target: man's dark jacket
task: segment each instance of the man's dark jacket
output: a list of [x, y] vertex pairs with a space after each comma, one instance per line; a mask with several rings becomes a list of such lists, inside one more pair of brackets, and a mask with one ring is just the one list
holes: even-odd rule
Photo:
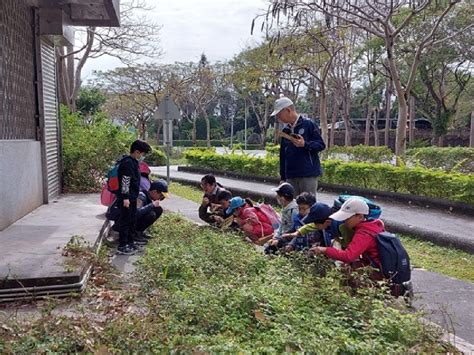
[[282, 131], [288, 134], [299, 134], [304, 138], [305, 142], [304, 147], [297, 147], [289, 140], [282, 137], [280, 145], [280, 177], [282, 181], [293, 178], [310, 177], [316, 177], [321, 175], [322, 171], [318, 152], [325, 150], [326, 146], [320, 134], [320, 129], [311, 119], [300, 116], [297, 121], [294, 127], [286, 125]]

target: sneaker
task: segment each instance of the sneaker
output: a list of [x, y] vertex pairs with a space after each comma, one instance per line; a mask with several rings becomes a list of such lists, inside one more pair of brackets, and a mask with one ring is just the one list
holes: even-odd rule
[[146, 245], [148, 243], [148, 239], [145, 238], [141, 236], [136, 235], [133, 239], [133, 241], [135, 244], [142, 245]]
[[135, 243], [129, 245], [130, 248], [137, 252], [140, 252], [144, 250], [144, 246], [143, 245], [139, 245]]
[[147, 233], [143, 231], [144, 232], [137, 232], [136, 235], [137, 236], [141, 238], [143, 238], [147, 240], [149, 240], [153, 238], [153, 236], [148, 234]]
[[404, 282], [403, 285], [405, 291], [404, 293], [404, 297], [407, 299], [411, 301], [413, 300], [414, 296], [413, 284], [411, 280], [410, 281]]
[[136, 252], [137, 251], [129, 246], [130, 245], [126, 245], [124, 246], [119, 246], [117, 249], [117, 255], [134, 255]]

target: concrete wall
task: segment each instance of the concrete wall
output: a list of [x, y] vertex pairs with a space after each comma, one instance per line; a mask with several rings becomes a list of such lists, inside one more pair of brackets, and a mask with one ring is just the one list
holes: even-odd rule
[[39, 206], [43, 204], [43, 184], [41, 160], [41, 147], [39, 141], [27, 140], [0, 140], [0, 230], [4, 229]]

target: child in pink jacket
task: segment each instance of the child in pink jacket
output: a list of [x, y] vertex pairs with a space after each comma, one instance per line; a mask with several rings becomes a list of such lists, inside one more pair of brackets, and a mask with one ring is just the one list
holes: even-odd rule
[[261, 245], [273, 236], [274, 231], [271, 223], [268, 217], [260, 210], [252, 205], [251, 201], [246, 201], [240, 197], [235, 197], [230, 200], [230, 204], [226, 212], [228, 215], [233, 214], [235, 218], [235, 221], [249, 238], [255, 243]]

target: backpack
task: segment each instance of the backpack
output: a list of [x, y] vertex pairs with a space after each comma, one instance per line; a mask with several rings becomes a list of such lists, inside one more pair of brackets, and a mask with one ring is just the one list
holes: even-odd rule
[[379, 218], [382, 212], [382, 211], [381, 207], [376, 204], [371, 200], [361, 196], [341, 194], [334, 200], [333, 207], [332, 207], [334, 212], [338, 211], [341, 207], [344, 202], [351, 198], [357, 198], [362, 200], [368, 204], [369, 208], [369, 215], [367, 216], [367, 220], [374, 220]]
[[254, 207], [263, 213], [269, 220], [274, 230], [278, 229], [280, 225], [280, 217], [276, 211], [274, 210], [272, 206], [265, 204], [260, 204], [254, 206]]
[[120, 159], [116, 161], [116, 162], [108, 172], [106, 181], [108, 191], [112, 192], [113, 193], [117, 193], [120, 191], [119, 172], [120, 162], [121, 164], [122, 159]]
[[105, 213], [106, 218], [112, 221], [117, 221], [120, 217], [120, 207], [116, 198], [108, 208], [106, 214]]
[[381, 232], [376, 237], [379, 254], [381, 262], [381, 272], [383, 273], [384, 277], [390, 280], [395, 284], [401, 284], [410, 280], [411, 278], [411, 268], [409, 256], [406, 250], [403, 246], [398, 236], [388, 232]]

